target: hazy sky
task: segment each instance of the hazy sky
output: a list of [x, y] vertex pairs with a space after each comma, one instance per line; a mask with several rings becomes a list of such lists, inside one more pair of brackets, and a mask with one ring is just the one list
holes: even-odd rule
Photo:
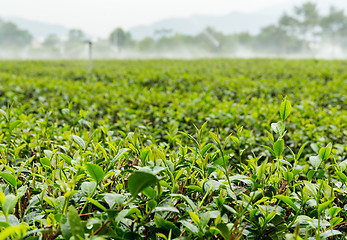
[[214, 15], [225, 14], [232, 11], [238, 11], [249, 12], [256, 11], [280, 2], [284, 2], [286, 0], [0, 0], [0, 16], [13, 16], [53, 23], [64, 25], [70, 27], [76, 27], [88, 30], [91, 34], [103, 35], [107, 34], [118, 25], [126, 29], [133, 26], [140, 25], [149, 24], [168, 17], [180, 17], [189, 16], [195, 14], [205, 14]]
[[[172, 17], [183, 17], [195, 14], [222, 15], [233, 11], [252, 12], [289, 2], [302, 2], [305, 0], [204, 0], [0, 0], [0, 16], [12, 16], [25, 18], [44, 22], [60, 24], [72, 28], [79, 28], [92, 34], [103, 36], [108, 35], [115, 27], [119, 26], [126, 29], [138, 25], [146, 25], [165, 18]], [[347, 0], [324, 0], [332, 2], [347, 1]]]

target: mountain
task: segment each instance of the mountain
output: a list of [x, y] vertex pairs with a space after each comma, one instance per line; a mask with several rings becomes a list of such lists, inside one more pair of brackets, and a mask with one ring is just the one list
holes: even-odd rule
[[27, 30], [28, 31], [32, 34], [35, 39], [38, 39], [43, 38], [50, 34], [55, 34], [60, 37], [66, 37], [69, 30], [69, 28], [61, 25], [41, 22], [17, 17], [1, 17], [0, 15], [0, 19], [11, 22], [15, 24], [21, 29]]
[[194, 15], [194, 16], [183, 18], [175, 18], [165, 19], [146, 26], [139, 26], [128, 29], [134, 39], [141, 39], [147, 37], [153, 37], [156, 31], [165, 29], [166, 30], [170, 30], [174, 33], [179, 33], [191, 35], [197, 34], [207, 27], [211, 27], [218, 31], [225, 33], [230, 33], [243, 32], [247, 31], [251, 33], [257, 33], [262, 27], [276, 22], [280, 14], [281, 13], [265, 14], [261, 13], [263, 12], [253, 13], [232, 12], [226, 15], [218, 16]]
[[[277, 23], [280, 16], [285, 12], [292, 13], [294, 6], [299, 6], [308, 1], [309, 0], [293, 0], [291, 1], [281, 1], [256, 12], [249, 13], [237, 12], [235, 11], [228, 14], [219, 16], [197, 15], [184, 18], [170, 18], [159, 21], [149, 25], [137, 26], [129, 29], [130, 32], [133, 38], [138, 40], [147, 37], [151, 37], [155, 36], [156, 31], [161, 30], [171, 31], [171, 33], [180, 33], [190, 35], [194, 35], [199, 33], [208, 26], [224, 33], [228, 33], [249, 32], [253, 34], [257, 33], [264, 27], [268, 25]], [[328, 11], [331, 5], [333, 5], [341, 9], [347, 9], [347, 0], [318, 0], [312, 1], [311, 2], [316, 3], [319, 10], [322, 14], [326, 14]]]

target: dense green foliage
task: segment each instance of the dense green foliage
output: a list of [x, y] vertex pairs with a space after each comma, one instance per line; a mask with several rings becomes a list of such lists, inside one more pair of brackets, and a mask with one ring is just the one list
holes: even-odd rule
[[220, 60], [186, 61], [96, 61], [94, 76], [89, 76], [86, 62], [58, 62], [28, 61], [1, 62], [0, 67], [0, 162], [0, 239], [12, 238], [39, 239], [143, 239], [174, 239], [179, 237], [189, 239], [315, 239], [326, 238], [345, 239], [347, 228], [346, 150], [347, 130], [347, 70], [343, 61], [291, 60]]

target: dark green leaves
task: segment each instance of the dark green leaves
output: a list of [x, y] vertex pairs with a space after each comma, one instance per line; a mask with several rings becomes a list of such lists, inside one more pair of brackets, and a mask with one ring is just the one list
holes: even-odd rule
[[128, 182], [128, 187], [130, 192], [132, 196], [135, 196], [142, 191], [148, 187], [157, 183], [158, 181], [157, 177], [156, 176], [152, 174], [147, 172], [146, 172], [139, 171], [135, 172], [129, 177]]
[[72, 235], [76, 238], [74, 239], [85, 239], [84, 234], [84, 229], [77, 211], [73, 206], [70, 206], [67, 214]]

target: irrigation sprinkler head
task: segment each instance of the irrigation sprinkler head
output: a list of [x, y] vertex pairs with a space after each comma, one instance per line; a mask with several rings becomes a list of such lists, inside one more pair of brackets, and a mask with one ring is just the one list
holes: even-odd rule
[[83, 43], [85, 43], [91, 45], [94, 43], [90, 40], [84, 40]]

